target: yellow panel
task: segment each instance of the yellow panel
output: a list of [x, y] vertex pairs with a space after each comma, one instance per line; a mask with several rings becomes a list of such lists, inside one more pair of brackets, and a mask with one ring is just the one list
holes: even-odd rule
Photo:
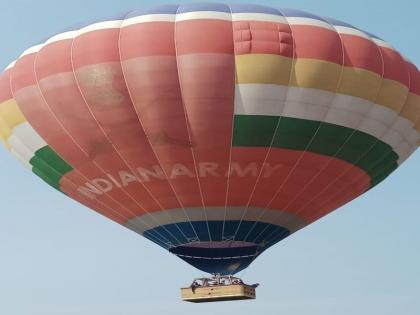
[[338, 79], [339, 79], [341, 71], [341, 66], [334, 63], [325, 61], [309, 59], [298, 59], [294, 61], [292, 77], [290, 86], [293, 86], [311, 88], [334, 92], [336, 92]]
[[264, 54], [248, 54], [246, 55], [239, 55], [235, 56], [237, 83], [257, 83], [268, 84], [289, 85], [290, 75], [290, 71], [292, 62], [291, 58], [276, 55]]
[[12, 147], [8, 144], [7, 140], [10, 134], [11, 134], [11, 130], [6, 123], [2, 117], [0, 115], [0, 139], [2, 142], [6, 147], [9, 151], [11, 148]]
[[7, 140], [11, 134], [14, 127], [26, 121], [26, 120], [16, 103], [13, 99], [10, 99], [1, 103], [0, 104], [0, 136], [3, 141], [7, 143]]
[[0, 138], [3, 142], [7, 143], [7, 140], [11, 133], [11, 129], [7, 123], [6, 122], [2, 115], [0, 113]]
[[406, 103], [403, 107], [400, 115], [405, 118], [416, 124], [417, 122], [420, 118], [420, 96], [417, 95], [413, 93], [410, 93], [409, 95]]
[[377, 99], [377, 103], [387, 107], [396, 112], [399, 113], [401, 109], [404, 105], [406, 101], [408, 95], [409, 89], [402, 84], [394, 80], [384, 79], [382, 83], [382, 86]]
[[367, 70], [358, 68], [345, 67], [344, 66], [339, 88], [337, 92], [343, 94], [349, 95], [365, 99], [370, 101], [375, 102], [381, 86], [382, 77], [375, 73]]
[[0, 140], [2, 144], [3, 142], [3, 144], [6, 148], [6, 149], [10, 151], [12, 147], [9, 145], [11, 144], [9, 144], [5, 141], [4, 141], [3, 137], [0, 136]]
[[0, 104], [0, 115], [5, 121], [9, 126], [12, 129], [16, 126], [26, 121], [26, 119], [23, 115], [16, 103], [14, 99], [10, 99]]

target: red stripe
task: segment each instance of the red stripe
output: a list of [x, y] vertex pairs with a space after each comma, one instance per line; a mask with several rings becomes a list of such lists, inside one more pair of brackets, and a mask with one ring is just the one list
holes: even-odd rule
[[71, 55], [72, 39], [65, 40], [61, 40], [47, 45], [42, 48], [38, 53], [36, 62], [37, 74], [39, 80], [51, 75], [63, 72], [71, 72], [72, 70]]
[[106, 29], [89, 32], [81, 35], [75, 38], [73, 44], [73, 59], [78, 61], [75, 64], [75, 68], [79, 68], [88, 65], [112, 62], [119, 62], [120, 60], [118, 48], [119, 28], [117, 29]]
[[412, 63], [407, 63], [409, 68], [410, 76], [410, 92], [416, 94], [420, 96], [420, 73], [415, 65], [411, 64]]
[[[266, 154], [266, 148], [233, 147], [232, 162], [242, 165], [242, 171], [246, 171], [245, 167], [256, 161], [258, 173], [260, 176], [258, 180], [254, 172], [243, 173], [246, 176], [231, 176], [229, 184], [229, 193], [228, 206], [247, 206], [250, 197], [250, 206], [271, 208], [289, 212], [306, 220], [312, 219], [315, 212], [320, 216], [332, 211], [341, 206], [346, 198], [350, 197], [354, 198], [370, 187], [370, 177], [362, 170], [345, 161], [309, 152], [306, 152], [302, 158], [303, 151], [272, 148], [260, 175], [261, 166]], [[330, 201], [325, 206], [325, 202], [333, 194], [341, 190], [349, 194], [345, 198], [338, 197]], [[330, 187], [324, 191], [326, 187], [341, 176], [343, 176]], [[341, 175], [352, 168], [349, 174]], [[358, 178], [357, 184], [353, 181]], [[269, 203], [274, 196], [273, 202]]]
[[352, 35], [344, 34], [340, 34], [343, 44], [345, 50], [344, 65], [347, 67], [352, 67], [359, 68], [371, 71], [378, 74], [378, 75], [382, 76], [383, 68], [380, 52], [376, 44], [369, 40], [361, 37]]
[[378, 46], [381, 51], [384, 64], [384, 78], [397, 81], [408, 87], [409, 87], [409, 68], [406, 61], [403, 59], [399, 53], [391, 49], [383, 47]]
[[234, 33], [235, 51], [235, 55], [246, 54], [274, 54], [292, 58], [293, 54], [293, 40], [290, 28], [288, 24], [270, 22], [250, 21], [241, 21], [239, 22], [233, 22]]
[[[155, 56], [131, 59], [123, 62], [124, 73], [133, 103], [139, 114], [142, 124], [161, 166], [168, 176], [172, 175], [174, 165], [178, 163], [186, 166], [192, 176], [175, 176], [171, 180], [171, 184], [176, 192], [183, 206], [202, 206], [199, 188], [186, 123], [178, 77], [176, 58], [172, 56]], [[124, 55], [126, 45], [125, 36], [121, 38], [121, 50]]]
[[232, 27], [232, 23], [228, 21], [214, 20], [188, 20], [186, 21], [176, 22], [176, 40], [177, 54], [179, 55], [204, 53], [225, 54], [232, 54], [233, 50]]
[[120, 41], [124, 43], [124, 47], [121, 51], [122, 55], [122, 60], [127, 60], [133, 58], [144, 56], [175, 56], [175, 45], [174, 38], [175, 24], [172, 22], [152, 22], [148, 23], [141, 23], [122, 28], [121, 30]]
[[[345, 161], [309, 152], [305, 152], [303, 156], [301, 151], [273, 148], [266, 161], [271, 167], [280, 166], [269, 176], [264, 176], [265, 172], [261, 175], [251, 199], [250, 206], [278, 209], [292, 213], [306, 220], [313, 212], [317, 212], [323, 205], [322, 203], [336, 190], [343, 190], [349, 193], [354, 198], [370, 187], [370, 177], [362, 170]], [[246, 187], [237, 185], [230, 187], [230, 193], [239, 195], [243, 193], [242, 202], [250, 196], [251, 187], [255, 186], [256, 180], [249, 178]], [[246, 156], [246, 159], [252, 160], [251, 156], [256, 156], [256, 160], [261, 158], [260, 148], [234, 148], [236, 157]], [[330, 203], [324, 214], [332, 211], [342, 205], [342, 199], [337, 198]], [[328, 189], [324, 190], [328, 185], [339, 177], [341, 177]], [[354, 185], [354, 178], [361, 179], [358, 185]], [[349, 168], [353, 168], [351, 172], [342, 176]], [[312, 198], [316, 201], [311, 202]]]
[[[231, 143], [234, 103], [235, 79], [235, 70], [232, 23], [224, 21], [198, 20], [177, 23], [175, 36], [178, 52], [178, 67], [182, 97], [188, 119], [188, 126], [192, 142], [196, 164], [209, 162], [217, 164], [219, 172], [224, 173], [228, 168]], [[200, 184], [202, 189], [205, 206], [224, 205], [227, 187], [227, 179], [223, 176], [208, 176], [200, 178]], [[211, 164], [206, 164], [211, 170]]]
[[26, 87], [36, 84], [36, 78], [34, 70], [34, 62], [37, 54], [32, 54], [26, 55], [17, 60], [13, 69], [12, 76], [12, 88], [13, 92], [17, 91]]
[[[130, 169], [132, 173], [139, 167], [150, 169], [154, 166], [159, 164], [151, 147], [150, 142], [140, 122], [127, 87], [119, 58], [120, 51], [118, 45], [119, 31], [109, 30], [101, 34], [101, 42], [110, 42], [107, 44], [99, 45], [99, 49], [107, 48], [106, 55], [118, 58], [115, 62], [106, 61], [102, 58], [105, 53], [94, 54], [98, 48], [91, 43], [81, 42], [75, 42], [73, 48], [73, 61], [79, 86], [88, 107], [94, 117], [94, 121], [103, 129], [107, 137], [106, 142], [114, 145], [113, 153], [121, 157], [117, 160], [121, 167], [115, 171]], [[180, 205], [167, 179], [159, 182], [145, 182], [144, 186], [150, 193], [149, 200], [153, 196], [157, 199], [162, 208], [179, 208]], [[106, 168], [106, 172], [115, 170]], [[90, 57], [89, 53], [94, 55]]]
[[0, 74], [0, 103], [13, 98], [12, 96], [12, 92], [10, 86], [10, 79], [11, 69], [9, 69], [4, 72], [5, 73]]
[[291, 28], [295, 45], [295, 56], [298, 58], [307, 58], [318, 59], [332, 62], [337, 64], [342, 65], [343, 59], [342, 44], [339, 35], [334, 31], [333, 31], [318, 27], [299, 25], [291, 25]]

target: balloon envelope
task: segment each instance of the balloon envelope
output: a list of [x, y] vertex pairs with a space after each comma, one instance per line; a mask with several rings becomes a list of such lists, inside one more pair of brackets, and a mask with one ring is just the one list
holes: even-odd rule
[[300, 11], [247, 4], [195, 4], [159, 6], [96, 22], [59, 34], [23, 53], [0, 77], [0, 135], [7, 148], [25, 165], [51, 186], [92, 209], [138, 233], [206, 272], [228, 274], [244, 269], [267, 248], [360, 195], [382, 181], [417, 149], [420, 132], [420, 76], [417, 68], [383, 40], [343, 22]]

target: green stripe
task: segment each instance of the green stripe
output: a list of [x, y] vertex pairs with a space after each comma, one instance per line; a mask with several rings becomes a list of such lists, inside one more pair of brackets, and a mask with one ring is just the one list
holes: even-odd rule
[[48, 145], [36, 151], [35, 154], [29, 162], [33, 167], [33, 172], [40, 177], [46, 182], [53, 187], [60, 190], [60, 180], [66, 173], [70, 172], [73, 168], [57, 155]]
[[328, 156], [334, 156], [339, 159], [349, 162], [364, 170], [371, 178], [372, 185], [376, 185], [391, 173], [397, 166], [398, 155], [393, 151], [391, 146], [368, 134], [345, 127], [324, 122], [285, 117], [268, 116], [254, 115], [235, 115], [234, 119], [233, 146], [267, 147], [272, 143], [273, 147], [300, 151], [304, 150]]

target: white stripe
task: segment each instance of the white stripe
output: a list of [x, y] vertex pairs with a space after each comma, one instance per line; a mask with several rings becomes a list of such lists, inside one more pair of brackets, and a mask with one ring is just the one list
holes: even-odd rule
[[33, 153], [46, 146], [47, 144], [37, 133], [28, 122], [24, 122], [20, 124], [13, 128], [11, 137], [8, 138], [15, 137], [18, 139]]
[[279, 15], [260, 13], [233, 13], [232, 16], [232, 20], [235, 21], [263, 21], [270, 22], [287, 24], [287, 21], [285, 17]]
[[231, 14], [229, 13], [224, 12], [208, 11], [193, 11], [195, 12], [191, 12], [181, 13], [176, 15], [175, 21], [178, 22], [189, 20], [200, 19], [211, 19], [224, 20], [231, 21], [232, 19]]
[[86, 26], [83, 28], [79, 30], [75, 30], [61, 33], [53, 36], [46, 41], [43, 45], [51, 44], [62, 40], [72, 39], [83, 34], [93, 31], [107, 29], [120, 28], [121, 24], [123, 20], [114, 20], [110, 21], [105, 21], [96, 23]]
[[393, 50], [395, 49], [388, 43], [383, 40], [376, 38], [372, 37], [372, 40], [379, 46], [383, 47]]
[[338, 33], [343, 34], [352, 35], [364, 38], [369, 40], [372, 41], [372, 39], [370, 36], [363, 32], [357, 29], [349, 27], [343, 26], [338, 26], [334, 25], [335, 28]]
[[412, 132], [414, 130], [414, 124], [410, 121], [404, 117], [400, 116], [397, 116], [396, 120], [393, 123], [392, 127], [402, 135], [403, 135], [404, 138], [409, 139], [413, 137]]
[[330, 105], [335, 94], [319, 90], [310, 89], [299, 87], [290, 87], [284, 110], [283, 116], [296, 118], [300, 118], [319, 121], [320, 120], [324, 120], [326, 114], [328, 110], [329, 103]]
[[16, 62], [16, 60], [12, 62], [5, 68], [4, 72], [5, 71], [6, 71], [12, 68], [12, 66], [13, 68]]
[[18, 154], [21, 159], [27, 163], [32, 159], [34, 155], [35, 155], [33, 151], [29, 149], [21, 139], [15, 135], [12, 135], [8, 138], [8, 142], [11, 146], [11, 152], [12, 150]]
[[175, 20], [175, 14], [149, 14], [147, 15], [142, 15], [130, 18], [123, 21], [122, 27], [124, 27], [141, 23], [156, 22], [174, 22]]
[[406, 159], [407, 157], [411, 152], [412, 146], [405, 141], [400, 142], [402, 143], [397, 144], [399, 145], [393, 150], [399, 155], [399, 160], [402, 158]]
[[308, 88], [279, 86], [267, 84], [240, 84], [236, 86], [235, 103], [235, 114], [250, 115], [283, 116], [311, 120], [321, 121], [361, 131], [376, 137], [389, 145], [394, 149], [402, 142], [407, 142], [410, 146], [415, 144], [420, 137], [420, 133], [414, 129], [413, 123], [403, 117], [399, 117], [397, 113], [386, 107], [357, 97]]
[[391, 147], [396, 148], [400, 143], [405, 142], [403, 135], [395, 130], [396, 129], [388, 129], [385, 133], [381, 138], [382, 141], [390, 145]]
[[[413, 146], [411, 146], [410, 150], [406, 152], [407, 153], [401, 155], [399, 158], [398, 163], [401, 164], [412, 154], [417, 150], [418, 146], [417, 144]], [[420, 138], [419, 139], [420, 141]]]
[[334, 27], [332, 26], [328, 23], [327, 22], [316, 19], [309, 18], [303, 17], [286, 17], [287, 20], [290, 25], [306, 25], [319, 27], [334, 31], [335, 31]]
[[420, 132], [419, 132], [413, 127], [410, 131], [410, 132], [407, 137], [408, 142], [411, 143], [417, 143], [418, 140], [419, 142], [420, 136]]
[[16, 151], [12, 148], [11, 151], [10, 151], [13, 156], [20, 161], [22, 165], [28, 169], [32, 170], [33, 166], [24, 158]]
[[408, 63], [412, 65], [417, 68], [415, 64], [407, 57], [404, 55], [403, 56], [400, 52], [401, 57]]
[[352, 96], [340, 94], [335, 94], [334, 100], [326, 117], [325, 116], [325, 121], [334, 124], [345, 126], [349, 128], [356, 129], [360, 123], [361, 120], [365, 118], [373, 103], [365, 99], [357, 98]]
[[[247, 210], [243, 219], [245, 221], [255, 221], [268, 223], [286, 228], [292, 233], [308, 224], [301, 218], [280, 210], [266, 209], [263, 214], [263, 209], [250, 207]], [[189, 220], [185, 218], [184, 209], [169, 209], [166, 211], [160, 211], [142, 215], [129, 220], [126, 225], [130, 227], [129, 228], [134, 230], [138, 233], [142, 234], [147, 230], [154, 228], [161, 225], [172, 224], [179, 222], [188, 222]], [[207, 221], [231, 221], [233, 220], [240, 221], [244, 213], [244, 207], [228, 207], [226, 212], [224, 207], [209, 207], [211, 208], [206, 208], [208, 215]], [[205, 221], [200, 217], [196, 217], [195, 213], [201, 213], [203, 208], [197, 207], [185, 208], [185, 209], [191, 221]], [[136, 227], [137, 223], [139, 223], [142, 222], [143, 226], [142, 228]], [[261, 213], [263, 215], [260, 219]]]
[[21, 54], [19, 58], [21, 58], [25, 56], [33, 53], [37, 53], [44, 45], [43, 43], [41, 44], [39, 44], [31, 47], [27, 49]]
[[110, 21], [105, 21], [92, 24], [85, 27], [77, 31], [77, 36], [79, 36], [86, 33], [99, 30], [110, 29], [120, 28], [121, 24], [123, 20], [112, 20]]
[[70, 31], [62, 33], [53, 36], [46, 41], [45, 44], [45, 45], [53, 43], [59, 41], [69, 39], [71, 39], [77, 36], [78, 31]]
[[267, 115], [277, 116], [281, 115], [287, 95], [288, 87], [272, 84], [237, 84], [235, 94], [235, 114], [250, 115], [255, 114], [259, 112], [263, 112]]

